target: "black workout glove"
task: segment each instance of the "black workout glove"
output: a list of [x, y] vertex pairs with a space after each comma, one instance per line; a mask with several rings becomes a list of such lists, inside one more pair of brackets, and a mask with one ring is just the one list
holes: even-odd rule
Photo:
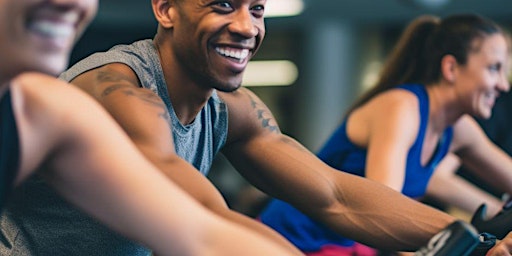
[[486, 215], [486, 205], [482, 204], [475, 213], [472, 218], [471, 223], [479, 232], [485, 232], [490, 233], [496, 236], [500, 240], [504, 238], [512, 229], [512, 200], [510, 200], [504, 204], [501, 211], [492, 218], [488, 220], [484, 220], [484, 216]]
[[469, 256], [479, 244], [479, 236], [475, 228], [467, 223], [460, 221], [455, 221], [430, 239], [427, 245], [415, 252], [415, 256], [451, 256], [455, 255], [460, 256]]

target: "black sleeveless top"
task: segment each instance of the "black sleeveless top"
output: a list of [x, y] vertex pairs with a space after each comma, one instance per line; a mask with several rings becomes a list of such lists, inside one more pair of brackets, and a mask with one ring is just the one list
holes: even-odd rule
[[19, 157], [20, 151], [18, 133], [12, 105], [10, 92], [9, 89], [0, 100], [0, 208], [4, 207], [5, 200], [12, 188], [15, 177], [19, 167]]

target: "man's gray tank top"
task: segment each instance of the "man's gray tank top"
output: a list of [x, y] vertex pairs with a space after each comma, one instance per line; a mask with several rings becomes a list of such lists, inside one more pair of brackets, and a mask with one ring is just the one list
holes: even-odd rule
[[[22, 256], [27, 255], [71, 255], [75, 256], [112, 255], [134, 256], [143, 255], [151, 255], [149, 250], [112, 232], [96, 221], [66, 202], [58, 195], [41, 179], [36, 176], [23, 184], [15, 191], [0, 220], [1, 231], [0, 236], [0, 255]], [[214, 91], [207, 103], [191, 124], [185, 126], [180, 123], [173, 109], [168, 93], [157, 51], [151, 39], [147, 39], [128, 45], [118, 45], [106, 52], [96, 53], [79, 62], [61, 75], [61, 79], [68, 81], [82, 73], [109, 63], [123, 63], [129, 66], [135, 72], [143, 86], [158, 94], [166, 104], [171, 117], [175, 147], [177, 154], [196, 167], [202, 174], [207, 175], [215, 156], [225, 143], [227, 135], [227, 111], [226, 106]]]

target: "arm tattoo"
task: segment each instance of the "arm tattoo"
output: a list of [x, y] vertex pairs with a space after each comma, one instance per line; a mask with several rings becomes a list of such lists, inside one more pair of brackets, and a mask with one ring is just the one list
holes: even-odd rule
[[276, 122], [268, 108], [256, 98], [252, 95], [248, 93], [246, 93], [249, 97], [251, 101], [251, 105], [254, 110], [255, 108], [257, 115], [258, 119], [260, 120], [263, 127], [271, 131], [271, 132], [280, 133], [279, 127], [276, 123]]
[[96, 78], [98, 82], [103, 82], [108, 83], [108, 82], [112, 83], [125, 82], [138, 86], [138, 82], [123, 74], [119, 72], [113, 71], [109, 72], [100, 70], [99, 72], [98, 70], [97, 76]]
[[102, 98], [106, 97], [107, 96], [113, 92], [121, 88], [123, 88], [128, 87], [125, 85], [116, 84], [108, 87], [102, 92], [101, 97]]
[[98, 82], [103, 83], [107, 82], [112, 84], [102, 91], [100, 98], [103, 98], [118, 90], [125, 95], [135, 97], [144, 102], [148, 104], [158, 108], [158, 117], [163, 119], [170, 124], [170, 116], [166, 106], [160, 97], [151, 91], [140, 88], [137, 82], [119, 73], [99, 71], [97, 77]]

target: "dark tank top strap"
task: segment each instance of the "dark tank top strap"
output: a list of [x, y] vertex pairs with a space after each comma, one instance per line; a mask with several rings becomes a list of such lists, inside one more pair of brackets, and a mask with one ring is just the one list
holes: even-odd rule
[[4, 205], [5, 200], [13, 186], [13, 182], [19, 167], [19, 157], [20, 151], [18, 133], [12, 105], [10, 91], [8, 90], [0, 100], [0, 210]]

